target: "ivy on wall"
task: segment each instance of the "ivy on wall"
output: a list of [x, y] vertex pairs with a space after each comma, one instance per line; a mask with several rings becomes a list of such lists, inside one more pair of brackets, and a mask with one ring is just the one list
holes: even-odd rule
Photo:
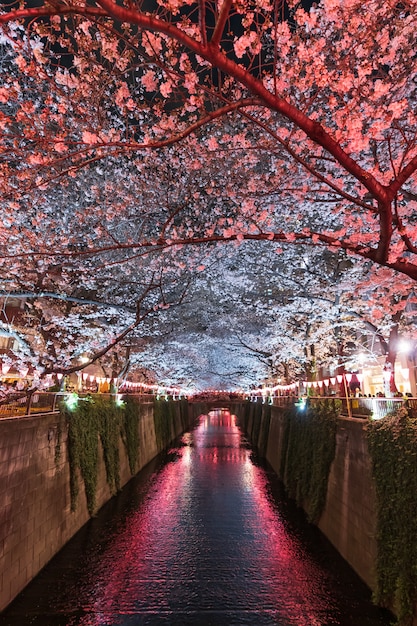
[[257, 445], [261, 428], [263, 409], [264, 405], [259, 399], [256, 403], [252, 403], [252, 409], [253, 413], [252, 420], [252, 430], [250, 434], [251, 440], [255, 445]]
[[69, 410], [64, 403], [61, 407], [61, 411], [65, 414], [68, 424], [68, 447], [70, 471], [71, 509], [75, 511], [79, 490], [77, 469], [79, 470], [84, 482], [88, 510], [91, 516], [95, 512], [96, 504], [96, 494], [98, 471], [98, 415], [91, 400], [78, 403], [76, 408]]
[[126, 399], [125, 406], [123, 413], [123, 421], [122, 436], [128, 457], [129, 467], [131, 474], [134, 475], [138, 469], [139, 461], [139, 440], [138, 419], [141, 415], [141, 404], [134, 399], [128, 396]]
[[328, 481], [331, 464], [334, 459], [336, 447], [336, 439], [337, 419], [340, 413], [341, 405], [340, 400], [323, 400], [312, 406], [308, 404], [302, 409], [296, 406], [289, 408], [285, 414], [285, 420], [280, 471], [280, 476], [284, 483], [289, 497], [295, 499], [298, 505], [306, 511], [309, 521], [316, 523], [323, 512], [326, 500]]
[[186, 398], [182, 398], [179, 402], [180, 410], [180, 414], [181, 420], [182, 430], [186, 430], [188, 427], [190, 423], [189, 408], [188, 400]]
[[266, 456], [267, 449], [268, 443], [269, 432], [271, 417], [271, 405], [266, 403], [263, 407], [261, 427], [259, 433], [257, 443], [258, 450], [260, 455], [264, 457]]
[[100, 398], [95, 399], [95, 409], [98, 413], [98, 432], [102, 444], [104, 461], [105, 463], [107, 482], [113, 495], [120, 489], [120, 468], [119, 443], [121, 434], [122, 416], [122, 410], [111, 400]]
[[75, 511], [79, 492], [78, 473], [82, 477], [85, 489], [88, 510], [91, 516], [96, 512], [96, 495], [98, 478], [99, 446], [100, 440], [106, 471], [106, 479], [113, 494], [120, 488], [120, 471], [119, 442], [121, 438], [125, 445], [127, 451], [131, 473], [135, 473], [139, 449], [138, 426], [138, 408], [128, 402], [126, 407], [117, 407], [112, 398], [81, 398], [76, 405], [70, 408], [64, 403], [60, 406], [60, 412], [64, 415], [68, 425], [68, 451], [70, 472], [71, 509]]
[[65, 418], [64, 420], [61, 414], [57, 423], [56, 436], [55, 451], [54, 458], [54, 462], [57, 469], [60, 468], [61, 463], [62, 459], [62, 437], [63, 427], [65, 424]]
[[413, 620], [413, 610], [417, 603], [417, 420], [409, 417], [406, 409], [402, 408], [382, 419], [370, 422], [367, 429], [367, 436], [377, 497], [377, 583], [376, 602], [394, 609], [401, 625], [411, 624]]
[[176, 409], [173, 401], [171, 399], [167, 400], [154, 400], [154, 422], [156, 441], [159, 450], [163, 450], [168, 445], [172, 439], [172, 434], [171, 425], [175, 417], [175, 413]]

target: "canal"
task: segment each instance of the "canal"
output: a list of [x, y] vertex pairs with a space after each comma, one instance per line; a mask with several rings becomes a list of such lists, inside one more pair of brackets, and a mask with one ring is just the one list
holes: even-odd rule
[[285, 498], [281, 486], [272, 471], [260, 464], [229, 412], [219, 410], [200, 417], [196, 428], [176, 441], [172, 448], [145, 468], [80, 531], [0, 616], [0, 626], [143, 626], [233, 626], [237, 625], [320, 626], [382, 626], [390, 624], [390, 615], [372, 605], [369, 591], [314, 526], [307, 524], [301, 512]]

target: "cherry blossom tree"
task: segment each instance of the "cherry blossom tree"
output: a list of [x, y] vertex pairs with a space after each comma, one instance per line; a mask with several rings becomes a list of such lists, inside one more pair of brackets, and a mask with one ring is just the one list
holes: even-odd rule
[[[61, 265], [86, 289], [88, 300], [100, 281], [122, 281], [126, 270], [132, 274], [160, 262], [167, 253], [171, 269], [180, 274], [186, 268], [201, 271], [220, 243], [243, 246], [250, 241], [266, 242], [285, 265], [287, 246], [327, 248], [390, 270], [390, 276], [417, 278], [416, 249], [416, 59], [414, 54], [416, 2], [327, 0], [306, 8], [295, 2], [198, 2], [158, 0], [154, 5], [99, 0], [89, 3], [12, 3], [0, 12], [2, 83], [0, 87], [0, 187], [3, 199], [0, 247], [7, 270], [3, 280], [25, 276], [27, 292], [39, 287], [39, 273], [43, 289], [76, 298], [71, 280], [59, 280], [54, 289], [47, 287]], [[126, 301], [123, 288], [113, 302]]]
[[[48, 3], [38, 7], [12, 6], [0, 16], [4, 29], [3, 45], [14, 69], [2, 89], [4, 151], [10, 162], [3, 167], [3, 186], [16, 203], [14, 190], [40, 185], [103, 158], [166, 146], [188, 138], [187, 149], [193, 152], [189, 168], [197, 152], [214, 157], [226, 150], [263, 170], [250, 184], [261, 183], [273, 173], [266, 198], [256, 199], [257, 223], [252, 232], [249, 223], [254, 201], [251, 197], [239, 210], [239, 218], [203, 238], [211, 240], [255, 237], [276, 240], [310, 241], [338, 247], [416, 278], [413, 186], [417, 164], [415, 136], [415, 57], [407, 52], [414, 47], [415, 2], [362, 3], [357, 0], [324, 0], [307, 11], [294, 1], [288, 2], [289, 16], [283, 3], [234, 4], [231, 0], [221, 3], [157, 2], [151, 11], [142, 1], [134, 4], [100, 0], [90, 6], [82, 3]], [[300, 209], [302, 229], [296, 230], [297, 216], [284, 229], [276, 194], [281, 192], [292, 205], [302, 197], [308, 208]], [[314, 204], [335, 217], [317, 230], [309, 212]], [[169, 234], [164, 228], [161, 242], [170, 245]], [[20, 164], [13, 176], [11, 162]]]

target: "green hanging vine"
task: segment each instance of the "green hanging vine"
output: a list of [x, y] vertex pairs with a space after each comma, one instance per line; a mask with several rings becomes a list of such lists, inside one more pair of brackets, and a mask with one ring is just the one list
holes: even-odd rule
[[133, 476], [136, 472], [139, 464], [139, 441], [138, 418], [140, 418], [141, 412], [141, 405], [132, 398], [128, 396], [126, 400], [125, 407], [123, 414], [123, 428], [122, 435], [127, 453], [130, 471]]
[[263, 410], [261, 414], [262, 418], [261, 426], [258, 437], [258, 444], [257, 442], [258, 450], [260, 455], [265, 457], [267, 451], [269, 431], [271, 418], [271, 406], [272, 405], [268, 404], [263, 405]]
[[96, 493], [98, 473], [98, 417], [92, 401], [83, 401], [78, 404], [76, 409], [70, 411], [64, 403], [61, 408], [68, 422], [68, 443], [70, 471], [71, 509], [75, 511], [79, 488], [77, 474], [78, 469], [84, 482], [88, 510], [90, 515], [94, 514], [96, 506]]
[[252, 404], [253, 410], [252, 429], [250, 435], [252, 442], [256, 445], [259, 439], [259, 435], [261, 427], [262, 418], [262, 414], [264, 405], [262, 402], [258, 401], [258, 402]]
[[341, 403], [337, 400], [324, 400], [317, 403], [312, 407], [307, 404], [305, 408], [292, 407], [286, 411], [280, 471], [280, 475], [286, 487], [288, 495], [295, 500], [306, 511], [309, 521], [316, 523], [323, 512], [326, 500], [328, 480], [331, 464], [334, 459], [336, 447], [336, 439], [337, 419], [340, 413]]
[[65, 419], [64, 421], [61, 414], [57, 425], [56, 438], [54, 461], [56, 468], [60, 468], [61, 463], [62, 459], [62, 441], [63, 423], [65, 423]]
[[71, 409], [63, 402], [60, 408], [65, 417], [68, 424], [68, 450], [70, 469], [71, 510], [75, 510], [79, 493], [78, 474], [82, 477], [85, 489], [88, 510], [91, 516], [95, 513], [99, 457], [99, 441], [101, 441], [104, 461], [106, 470], [106, 477], [111, 493], [116, 493], [120, 488], [120, 463], [119, 444], [121, 438], [127, 450], [130, 470], [132, 475], [136, 472], [139, 450], [138, 422], [139, 414], [139, 405], [128, 401], [126, 406], [116, 406], [113, 399], [97, 397], [93, 398], [81, 398]]
[[183, 398], [178, 401], [179, 402], [180, 410], [180, 415], [182, 430], [186, 430], [188, 426], [190, 421], [189, 414], [189, 409], [188, 402], [186, 398]]
[[173, 400], [154, 400], [154, 421], [156, 441], [159, 450], [163, 450], [170, 442], [172, 438], [171, 429], [172, 420], [175, 419], [175, 406]]
[[417, 420], [409, 417], [406, 408], [401, 408], [395, 413], [369, 423], [367, 431], [368, 446], [370, 451], [377, 498], [377, 582], [376, 601], [395, 610], [400, 624], [409, 626], [413, 621], [413, 612], [417, 602]]
[[95, 409], [98, 413], [98, 427], [103, 449], [103, 456], [105, 464], [107, 481], [111, 491], [114, 495], [120, 488], [120, 468], [119, 445], [121, 430], [121, 409], [111, 400], [99, 398], [95, 400]]

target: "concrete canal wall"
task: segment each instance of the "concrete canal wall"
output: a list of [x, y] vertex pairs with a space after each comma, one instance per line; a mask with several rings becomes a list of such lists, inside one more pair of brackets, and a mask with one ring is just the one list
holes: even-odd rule
[[[56, 413], [27, 417], [0, 419], [0, 610], [4, 609], [44, 566], [90, 518], [83, 483], [79, 478], [79, 492], [75, 512], [71, 506], [70, 479], [70, 467], [68, 455], [68, 427], [64, 417]], [[161, 451], [160, 439], [155, 431], [154, 403], [138, 404], [137, 424], [139, 437], [139, 450], [137, 472]], [[106, 471], [103, 455], [99, 453], [98, 480], [96, 492], [96, 510], [104, 505], [113, 495], [106, 478]], [[192, 410], [188, 410], [188, 424], [185, 424], [179, 401], [170, 410], [171, 440], [179, 435], [193, 420]], [[119, 450], [120, 470], [120, 487], [124, 485], [132, 478], [126, 447], [120, 438]]]
[[[370, 588], [374, 590], [376, 585], [375, 569], [377, 552], [376, 533], [377, 514], [375, 488], [371, 471], [371, 461], [364, 432], [366, 421], [361, 419], [351, 419], [339, 417], [336, 435], [336, 453], [330, 472], [325, 508], [318, 523], [319, 528], [351, 566]], [[253, 404], [247, 418], [246, 430], [252, 443], [259, 447], [276, 473], [280, 476], [281, 459], [283, 451], [284, 425], [284, 411], [279, 407], [270, 406], [270, 418], [265, 416], [265, 411], [262, 412], [261, 424], [256, 424], [260, 412], [255, 412]], [[265, 419], [269, 419], [269, 425], [263, 423]], [[237, 413], [239, 417], [240, 407], [236, 406]]]

